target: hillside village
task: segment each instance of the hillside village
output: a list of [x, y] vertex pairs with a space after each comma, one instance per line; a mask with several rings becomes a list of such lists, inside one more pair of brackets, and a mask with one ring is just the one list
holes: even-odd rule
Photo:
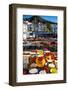
[[[24, 65], [23, 70], [23, 74], [29, 74], [32, 72], [29, 70], [34, 70], [32, 69], [39, 70], [39, 69], [44, 70], [46, 68], [48, 68], [48, 72], [46, 69], [45, 72], [46, 73], [52, 73], [50, 70], [51, 68], [45, 63], [49, 63], [50, 61], [50, 65], [51, 63], [54, 67], [54, 68], [53, 72], [56, 72], [57, 70], [57, 62], [56, 64], [57, 58], [57, 23], [49, 21], [46, 20], [39, 16], [31, 16], [33, 17], [23, 19], [23, 59], [24, 59], [23, 63]], [[49, 53], [50, 56], [45, 56]], [[48, 57], [48, 60], [46, 60], [46, 57]], [[39, 71], [38, 73], [40, 73]], [[40, 60], [42, 61], [39, 61]]]

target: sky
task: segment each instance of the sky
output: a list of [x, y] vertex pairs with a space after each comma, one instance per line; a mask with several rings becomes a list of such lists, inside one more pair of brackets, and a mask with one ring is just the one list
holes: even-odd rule
[[[57, 23], [57, 16], [41, 16], [43, 19], [53, 22]], [[33, 16], [31, 15], [23, 15], [24, 20], [25, 18], [29, 18]]]

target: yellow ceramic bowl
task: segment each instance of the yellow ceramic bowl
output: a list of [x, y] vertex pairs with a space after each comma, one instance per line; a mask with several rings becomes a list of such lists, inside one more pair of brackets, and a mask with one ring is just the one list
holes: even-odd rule
[[54, 67], [55, 68], [51, 68], [50, 71], [52, 73], [57, 73], [57, 69]]

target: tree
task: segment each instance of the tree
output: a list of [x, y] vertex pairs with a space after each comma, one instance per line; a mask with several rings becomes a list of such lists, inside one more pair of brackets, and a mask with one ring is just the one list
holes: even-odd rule
[[52, 32], [51, 24], [49, 23], [47, 23], [48, 32]]

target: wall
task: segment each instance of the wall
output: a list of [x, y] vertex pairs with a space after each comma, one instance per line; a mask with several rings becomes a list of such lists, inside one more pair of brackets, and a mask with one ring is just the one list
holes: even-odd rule
[[[9, 39], [9, 6], [7, 6], [11, 3], [18, 3], [25, 4], [23, 3], [28, 4], [34, 4], [47, 5], [51, 5], [56, 6], [54, 5], [59, 6], [67, 6], [68, 7], [67, 3], [68, 5], [68, 0], [0, 0], [0, 90], [8, 90], [6, 89], [11, 90], [23, 90], [21, 89], [26, 90], [36, 90], [34, 89], [38, 90], [36, 89], [41, 90], [42, 89], [43, 90], [47, 89], [48, 90], [53, 90], [51, 89], [55, 90], [53, 89], [58, 90], [58, 89], [61, 90], [65, 90], [63, 89], [67, 90], [68, 88], [68, 83], [64, 84], [58, 84], [48, 85], [44, 85], [30, 86], [24, 87], [26, 86], [22, 87], [23, 86], [17, 87], [12, 87], [8, 85], [8, 75], [9, 65], [8, 67], [9, 63], [9, 41], [8, 43]], [[67, 14], [68, 16], [68, 11]], [[68, 17], [67, 20], [68, 22]], [[67, 33], [68, 35], [68, 32]], [[68, 39], [68, 36], [67, 37]], [[68, 69], [68, 66], [67, 67]], [[68, 82], [68, 79], [67, 80]]]

